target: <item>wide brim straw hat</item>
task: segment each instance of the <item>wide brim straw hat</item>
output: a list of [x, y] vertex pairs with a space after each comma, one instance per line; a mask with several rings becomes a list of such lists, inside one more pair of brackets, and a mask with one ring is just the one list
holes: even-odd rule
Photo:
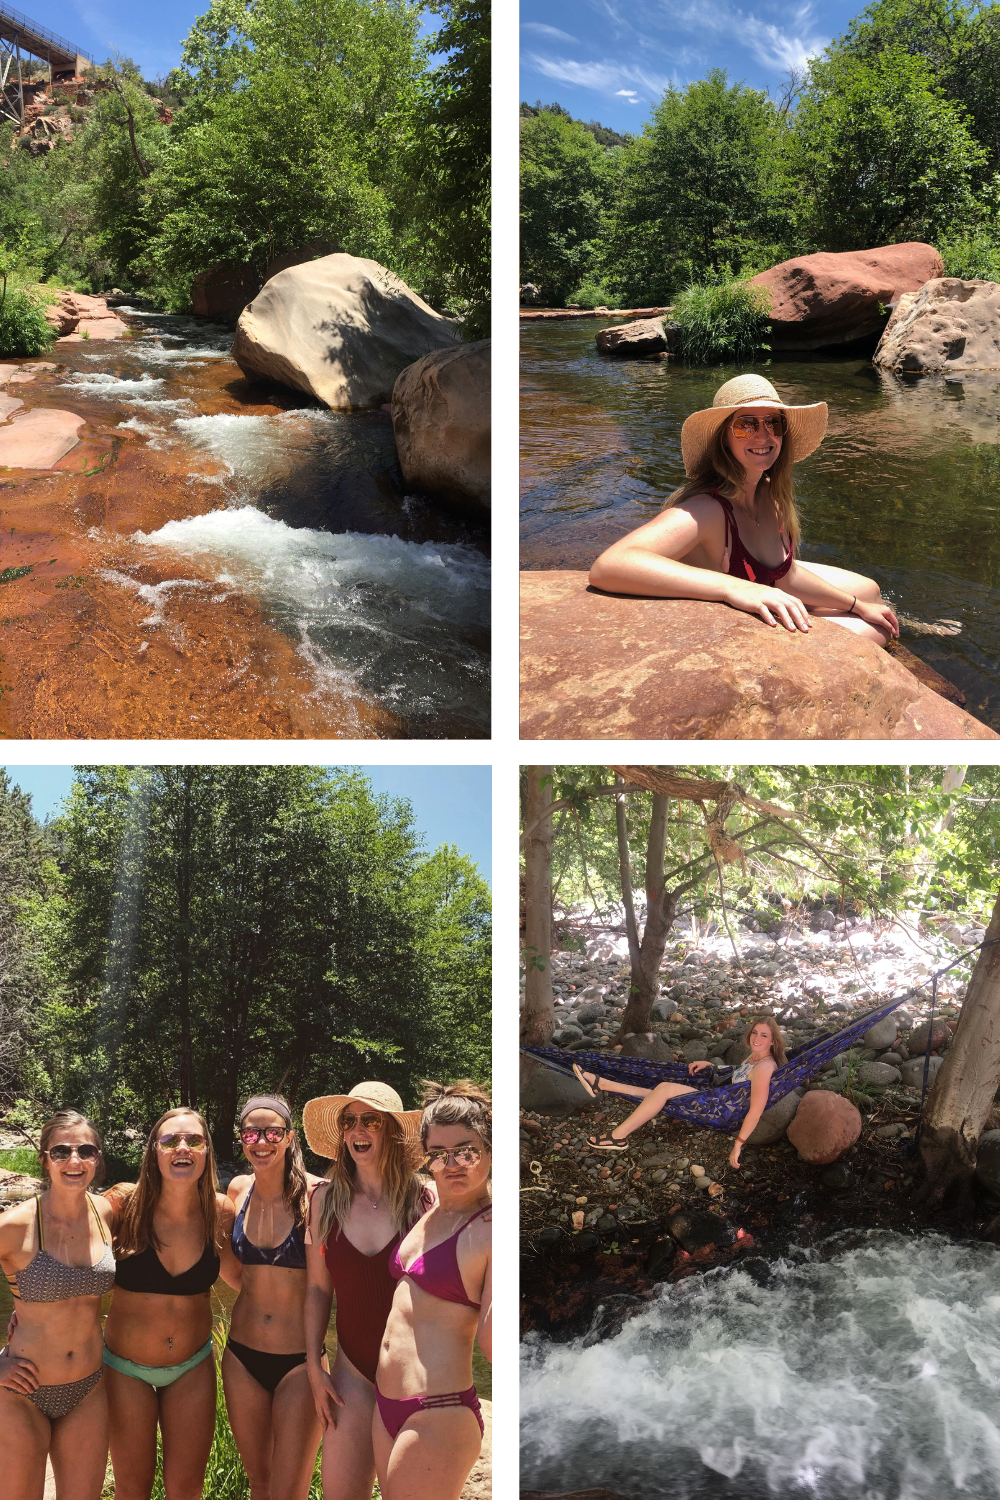
[[712, 407], [693, 413], [683, 424], [681, 436], [682, 455], [687, 475], [693, 477], [702, 470], [708, 446], [714, 433], [730, 415], [745, 405], [768, 405], [779, 407], [785, 412], [788, 430], [785, 441], [790, 444], [793, 464], [815, 451], [825, 434], [828, 418], [828, 408], [825, 402], [793, 407], [783, 401], [774, 387], [765, 377], [746, 373], [730, 380], [716, 391]]
[[308, 1101], [303, 1110], [303, 1129], [310, 1148], [317, 1155], [333, 1161], [339, 1154], [343, 1132], [340, 1123], [342, 1115], [348, 1105], [366, 1105], [382, 1113], [391, 1115], [399, 1122], [404, 1144], [415, 1144], [419, 1139], [420, 1110], [405, 1110], [399, 1095], [389, 1086], [379, 1081], [367, 1081], [357, 1085], [346, 1095], [322, 1096]]

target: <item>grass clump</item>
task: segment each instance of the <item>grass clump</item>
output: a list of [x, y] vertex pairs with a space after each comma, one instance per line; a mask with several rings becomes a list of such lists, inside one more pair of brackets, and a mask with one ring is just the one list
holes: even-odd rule
[[9, 1171], [25, 1174], [39, 1179], [42, 1174], [38, 1155], [33, 1148], [25, 1146], [9, 1148], [0, 1152], [0, 1168]]
[[0, 356], [29, 357], [46, 352], [57, 332], [45, 319], [43, 302], [35, 293], [9, 284], [0, 300]]
[[734, 277], [727, 272], [717, 272], [701, 283], [692, 282], [674, 298], [672, 318], [675, 325], [675, 351], [678, 359], [687, 364], [750, 364], [769, 350], [770, 300], [766, 290]]
[[591, 279], [587, 279], [571, 294], [566, 299], [567, 305], [576, 303], [580, 308], [592, 310], [600, 306], [613, 307], [611, 295], [605, 286]]
[[981, 233], [973, 233], [940, 243], [938, 249], [944, 263], [944, 276], [959, 278], [963, 280], [981, 280], [1000, 282], [1000, 245], [992, 235]]

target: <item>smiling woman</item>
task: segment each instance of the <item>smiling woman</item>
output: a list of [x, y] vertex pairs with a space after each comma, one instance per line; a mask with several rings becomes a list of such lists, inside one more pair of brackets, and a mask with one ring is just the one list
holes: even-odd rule
[[590, 583], [608, 592], [718, 601], [759, 616], [769, 625], [808, 632], [810, 615], [822, 615], [880, 644], [898, 635], [898, 622], [873, 580], [845, 569], [795, 559], [799, 528], [792, 492], [791, 469], [821, 443], [827, 424], [827, 405], [787, 406], [770, 382], [759, 375], [741, 375], [725, 383], [716, 393], [712, 407], [690, 415], [682, 428], [682, 449], [688, 482], [671, 496], [662, 514], [608, 547], [590, 569]]

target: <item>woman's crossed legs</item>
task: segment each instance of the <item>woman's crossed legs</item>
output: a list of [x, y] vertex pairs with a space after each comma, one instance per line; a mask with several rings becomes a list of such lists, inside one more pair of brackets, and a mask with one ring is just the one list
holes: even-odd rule
[[[616, 1093], [642, 1100], [640, 1104], [625, 1120], [614, 1127], [610, 1133], [610, 1139], [621, 1143], [632, 1133], [659, 1113], [664, 1103], [670, 1098], [697, 1091], [690, 1086], [671, 1082], [663, 1082], [650, 1089], [602, 1078], [592, 1073], [582, 1072], [582, 1077], [596, 1089], [602, 1092]], [[597, 1144], [597, 1140], [591, 1136], [591, 1144]]]

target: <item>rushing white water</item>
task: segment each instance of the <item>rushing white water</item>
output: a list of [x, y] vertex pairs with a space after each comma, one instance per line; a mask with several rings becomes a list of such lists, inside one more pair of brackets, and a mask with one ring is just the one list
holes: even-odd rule
[[763, 1261], [662, 1287], [653, 1303], [607, 1341], [553, 1344], [532, 1334], [524, 1342], [521, 1377], [522, 1487], [556, 1491], [603, 1486], [636, 1500], [808, 1496], [821, 1500], [990, 1500], [1000, 1494], [1000, 1251], [989, 1245], [874, 1232], [837, 1238], [819, 1250], [794, 1252], [766, 1268]]
[[[396, 537], [293, 528], [247, 506], [169, 522], [152, 534], [137, 533], [135, 540], [206, 568], [218, 585], [238, 588], [257, 597], [298, 642], [300, 652], [312, 669], [319, 690], [349, 685], [401, 715], [415, 733], [442, 718], [465, 726], [464, 733], [483, 734], [486, 724], [473, 721], [468, 703], [483, 701], [488, 672], [484, 637], [488, 622], [488, 561], [472, 546], [408, 542]], [[271, 419], [231, 418], [244, 423]]]

